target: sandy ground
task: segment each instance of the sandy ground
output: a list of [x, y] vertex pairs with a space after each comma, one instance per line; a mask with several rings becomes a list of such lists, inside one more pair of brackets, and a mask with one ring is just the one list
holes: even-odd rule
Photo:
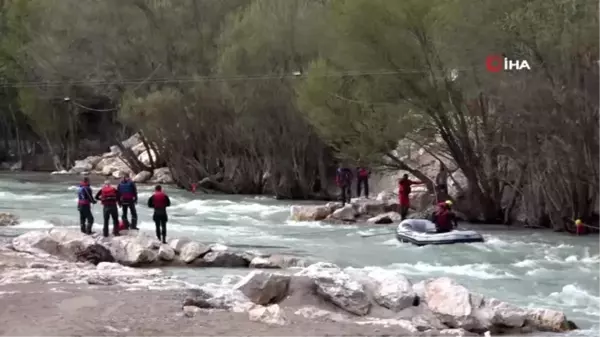
[[90, 287], [81, 287], [73, 285], [43, 284], [23, 284], [17, 285], [0, 286], [0, 334], [6, 336], [46, 335], [59, 336], [103, 335], [112, 336], [138, 335], [143, 336], [174, 335], [269, 336], [300, 336], [304, 335], [333, 336], [345, 335], [360, 336], [383, 336], [406, 335], [400, 328], [382, 328], [330, 322], [319, 322], [294, 315], [290, 307], [284, 309], [291, 322], [284, 326], [272, 326], [248, 320], [247, 314], [224, 312], [198, 312], [195, 317], [187, 317], [182, 314], [181, 302], [186, 295], [185, 291], [126, 291], [116, 286]]

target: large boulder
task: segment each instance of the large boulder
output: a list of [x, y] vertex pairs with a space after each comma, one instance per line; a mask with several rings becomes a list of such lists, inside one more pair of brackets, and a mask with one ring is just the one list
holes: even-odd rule
[[210, 247], [201, 244], [196, 242], [187, 242], [182, 246], [180, 253], [180, 259], [186, 263], [190, 263], [198, 258], [200, 258], [210, 252]]
[[360, 215], [364, 215], [375, 216], [386, 212], [386, 202], [378, 200], [362, 198], [352, 199], [352, 204]]
[[244, 268], [249, 267], [250, 261], [247, 257], [240, 253], [233, 252], [227, 251], [211, 251], [202, 257], [202, 261], [196, 261], [199, 266], [211, 267], [234, 268]]
[[140, 135], [137, 133], [134, 134], [127, 139], [121, 142], [124, 147], [128, 148], [132, 148], [137, 145], [141, 143], [142, 143]]
[[147, 171], [142, 171], [135, 175], [132, 180], [136, 183], [143, 183], [147, 181], [152, 175], [152, 173]]
[[355, 221], [357, 215], [358, 215], [356, 210], [355, 209], [351, 204], [348, 204], [343, 207], [334, 211], [330, 216], [332, 219], [344, 221]]
[[399, 312], [405, 309], [419, 304], [416, 292], [414, 291], [412, 283], [399, 271], [389, 270], [377, 267], [366, 270], [349, 267], [343, 270], [364, 286], [370, 294], [375, 303], [381, 306], [389, 309], [395, 312]]
[[318, 221], [323, 220], [332, 213], [331, 208], [326, 205], [295, 205], [291, 207], [291, 219], [295, 221]]
[[121, 158], [117, 156], [102, 158], [96, 166], [95, 171], [105, 176], [109, 176], [118, 171], [121, 173], [116, 174], [120, 176], [124, 173], [133, 173], [129, 167]]
[[158, 258], [161, 260], [166, 261], [170, 261], [174, 260], [175, 256], [175, 251], [168, 245], [161, 245], [158, 252]]
[[447, 326], [464, 329], [468, 331], [481, 333], [489, 330], [492, 334], [513, 333], [535, 331], [544, 331], [561, 332], [576, 329], [575, 323], [569, 322], [563, 312], [545, 309], [524, 309], [492, 298], [488, 299], [479, 294], [473, 293], [453, 280], [446, 277], [429, 280], [424, 283], [423, 295], [428, 308]]
[[160, 244], [153, 240], [142, 235], [138, 236], [131, 236], [121, 236], [113, 238], [109, 241], [106, 244], [117, 262], [126, 266], [137, 266], [154, 262], [157, 258], [157, 254], [156, 250]]
[[77, 261], [84, 262], [88, 262], [93, 264], [98, 265], [102, 263], [111, 263], [116, 262], [110, 250], [103, 246], [99, 244], [93, 244], [88, 246], [80, 252], [76, 254]]
[[14, 226], [19, 224], [19, 217], [16, 215], [9, 213], [0, 212], [0, 227], [3, 227]]
[[162, 167], [164, 168], [159, 168], [154, 170], [153, 175], [151, 182], [153, 183], [162, 184], [170, 184], [174, 183], [171, 173], [168, 167]]
[[78, 254], [84, 251], [90, 246], [96, 244], [93, 238], [81, 232], [65, 229], [52, 228], [47, 233], [48, 236], [59, 244], [59, 250], [57, 255], [71, 261], [79, 259]]
[[259, 271], [253, 271], [236, 284], [233, 288], [241, 291], [245, 295], [253, 302], [260, 305], [266, 305], [278, 303], [286, 297], [288, 292], [290, 281], [290, 276]]
[[360, 283], [352, 278], [335, 265], [323, 263], [317, 263], [307, 267], [294, 275], [309, 277], [315, 284], [317, 294], [332, 303], [346, 311], [358, 315], [363, 316], [369, 313], [371, 306], [369, 299], [364, 286]]

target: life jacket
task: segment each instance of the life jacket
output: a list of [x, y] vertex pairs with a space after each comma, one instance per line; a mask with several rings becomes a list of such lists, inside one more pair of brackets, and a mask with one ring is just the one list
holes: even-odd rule
[[450, 221], [450, 210], [444, 207], [439, 209], [438, 210], [436, 216], [436, 224], [439, 229], [450, 230], [452, 230], [452, 225]]
[[90, 196], [89, 185], [83, 182], [79, 186], [77, 195], [78, 197], [78, 205], [90, 205]]
[[163, 209], [167, 207], [167, 196], [165, 193], [161, 192], [155, 192], [153, 195], [153, 208], [158, 209]]
[[101, 189], [101, 203], [106, 206], [112, 205], [116, 205], [117, 201], [117, 191], [114, 187], [107, 185]]
[[338, 168], [336, 172], [336, 184], [339, 186], [345, 186], [350, 183], [351, 179], [351, 173], [349, 169], [345, 168]]
[[118, 190], [120, 194], [122, 200], [130, 201], [135, 199], [135, 188], [134, 183], [130, 180], [125, 180], [118, 184]]
[[411, 192], [411, 188], [412, 182], [408, 179], [401, 179], [399, 182], [399, 194], [408, 196]]
[[363, 178], [367, 178], [369, 174], [368, 170], [365, 168], [360, 168], [358, 172], [359, 177]]

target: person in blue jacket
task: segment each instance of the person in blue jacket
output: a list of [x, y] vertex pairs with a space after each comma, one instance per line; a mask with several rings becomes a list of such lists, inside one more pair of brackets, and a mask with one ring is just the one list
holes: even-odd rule
[[[92, 228], [94, 220], [93, 215], [91, 211], [91, 203], [96, 204], [97, 203], [93, 196], [93, 192], [90, 186], [90, 182], [88, 177], [84, 177], [82, 182], [80, 183], [77, 194], [78, 198], [77, 206], [80, 216], [80, 228], [82, 233], [88, 234], [92, 234]], [[87, 220], [87, 226], [85, 225]]]
[[[120, 195], [120, 199], [119, 202], [122, 208], [122, 219], [127, 229], [137, 230], [137, 213], [135, 205], [136, 205], [138, 198], [137, 189], [135, 184], [130, 178], [129, 174], [126, 173], [117, 188]], [[131, 223], [129, 223], [127, 217], [129, 209], [131, 212]]]

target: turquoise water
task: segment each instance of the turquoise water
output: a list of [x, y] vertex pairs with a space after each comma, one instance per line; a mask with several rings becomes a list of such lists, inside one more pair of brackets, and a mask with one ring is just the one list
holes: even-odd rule
[[[546, 307], [563, 311], [582, 328], [576, 335], [595, 336], [599, 334], [600, 297], [599, 284], [600, 263], [598, 237], [576, 237], [544, 231], [512, 230], [489, 226], [473, 226], [487, 238], [485, 243], [422, 247], [398, 243], [391, 234], [364, 238], [361, 234], [383, 232], [390, 230], [384, 227], [324, 225], [318, 222], [294, 222], [288, 220], [291, 203], [277, 201], [271, 198], [248, 196], [204, 196], [167, 188], [173, 203], [169, 214], [168, 237], [186, 237], [205, 242], [217, 242], [250, 250], [299, 254], [315, 259], [358, 268], [380, 267], [399, 270], [414, 281], [435, 276], [450, 276], [475, 291], [523, 306]], [[14, 228], [0, 229], [4, 233], [14, 234], [29, 230], [47, 228], [54, 226], [79, 227], [75, 193], [78, 176], [67, 182], [30, 183], [17, 181], [17, 176], [2, 175], [0, 179], [0, 212], [13, 212], [21, 217], [22, 223]], [[194, 282], [202, 282], [220, 279], [224, 273], [246, 273], [246, 270], [204, 269], [174, 270], [174, 272]], [[141, 202], [138, 206], [141, 229], [152, 234], [154, 230], [150, 211], [144, 205], [151, 192], [151, 186], [139, 186]], [[95, 229], [99, 231], [100, 207], [93, 209], [96, 217]]]

